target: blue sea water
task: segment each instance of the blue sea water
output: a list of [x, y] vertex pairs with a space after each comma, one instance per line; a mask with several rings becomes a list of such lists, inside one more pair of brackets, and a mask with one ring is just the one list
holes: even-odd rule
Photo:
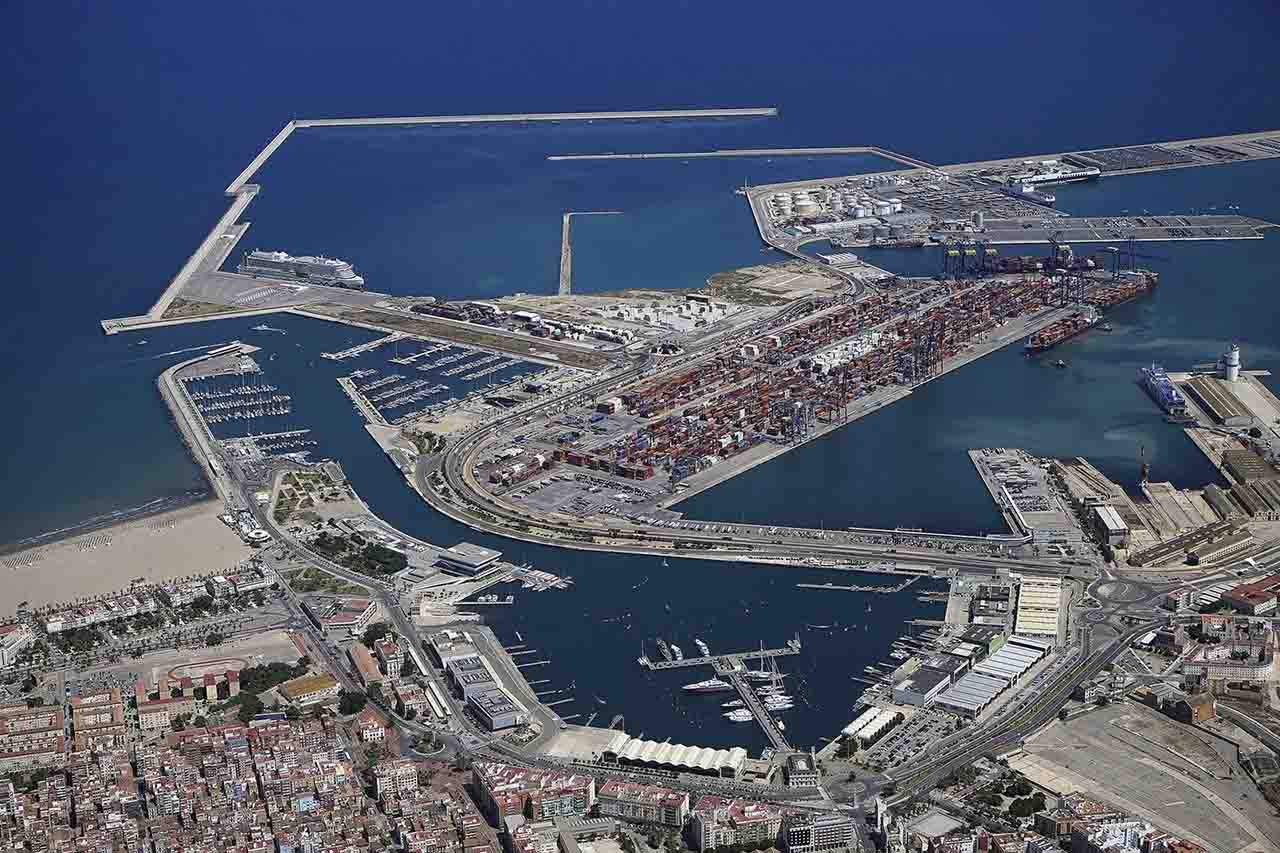
[[[204, 488], [153, 387], [156, 375], [190, 348], [245, 337], [278, 355], [267, 367], [365, 498], [387, 521], [440, 544], [471, 538], [577, 579], [572, 591], [524, 596], [520, 606], [490, 617], [501, 635], [519, 630], [553, 660], [544, 674], [560, 687], [576, 679], [582, 712], [626, 713], [629, 731], [705, 744], [754, 743], [755, 731], [722, 723], [702, 705], [634, 676], [640, 638], [661, 634], [689, 648], [695, 635], [722, 649], [777, 643], [801, 630], [807, 652], [786, 666], [823, 685], [788, 727], [805, 744], [846, 723], [862, 666], [884, 657], [887, 636], [919, 608], [912, 596], [836, 596], [793, 589], [794, 572], [739, 564], [660, 565], [641, 558], [566, 552], [483, 538], [427, 511], [369, 439], [332, 377], [359, 364], [309, 366], [319, 352], [367, 339], [367, 333], [295, 318], [271, 318], [288, 336], [254, 337], [252, 319], [105, 338], [97, 320], [144, 310], [226, 207], [221, 190], [288, 117], [778, 105], [777, 119], [299, 132], [265, 167], [244, 248], [259, 245], [351, 257], [377, 289], [454, 297], [554, 290], [562, 211], [618, 208], [624, 215], [575, 222], [575, 286], [584, 291], [697, 285], [719, 269], [767, 260], [735, 185], [880, 168], [873, 158], [548, 163], [556, 153], [877, 144], [937, 163], [1277, 127], [1273, 12], [1264, 3], [1220, 3], [1217, 15], [1086, 2], [1063, 11], [1007, 1], [903, 17], [894, 8], [835, 6], [803, 21], [778, 20], [776, 6], [540, 4], [424, 6], [397, 20], [322, 1], [301, 9], [232, 3], [212, 14], [174, 4], [19, 4], [4, 58], [13, 132], [7, 136], [11, 214], [3, 232], [11, 273], [2, 330], [0, 450], [11, 498], [0, 518], [0, 542], [12, 543], [131, 508], [179, 500]], [[1212, 358], [1227, 340], [1241, 340], [1249, 366], [1280, 368], [1280, 325], [1270, 288], [1280, 257], [1276, 236], [1258, 242], [1148, 246], [1163, 280], [1158, 294], [1113, 311], [1114, 334], [1089, 334], [1056, 351], [1072, 365], [1057, 372], [1007, 349], [945, 378], [889, 409], [686, 502], [690, 515], [812, 524], [902, 524], [964, 531], [993, 530], [1000, 523], [963, 454], [971, 446], [1014, 445], [1053, 455], [1086, 455], [1120, 482], [1135, 482], [1140, 448], [1161, 478], [1195, 486], [1215, 473], [1132, 383], [1139, 365], [1158, 359], [1171, 369]], [[1280, 164], [1269, 162], [1125, 178], [1059, 190], [1060, 207], [1079, 213], [1240, 207], [1242, 212], [1280, 222]], [[929, 253], [875, 252], [870, 260], [904, 272], [933, 272]], [[857, 623], [872, 631], [806, 631], [805, 624]]]

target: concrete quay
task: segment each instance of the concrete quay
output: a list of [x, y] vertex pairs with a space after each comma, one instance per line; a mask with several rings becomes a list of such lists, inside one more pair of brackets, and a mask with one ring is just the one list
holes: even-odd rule
[[340, 127], [396, 125], [441, 125], [495, 123], [619, 120], [772, 117], [779, 113], [776, 107], [627, 111], [599, 111], [543, 113], [458, 115], [450, 116], [352, 117], [342, 118], [298, 119], [291, 123], [298, 127]]
[[840, 146], [835, 147], [786, 148], [717, 149], [708, 151], [676, 152], [624, 153], [548, 155], [546, 159], [550, 161], [633, 160], [686, 159], [747, 157], [825, 156], [871, 154], [900, 163], [913, 168], [937, 168], [922, 160], [876, 146]]
[[623, 211], [614, 211], [574, 211], [566, 212], [562, 217], [562, 240], [561, 244], [558, 295], [563, 296], [571, 295], [572, 248], [571, 238], [572, 234], [572, 218], [576, 216], [593, 215], [620, 215]]

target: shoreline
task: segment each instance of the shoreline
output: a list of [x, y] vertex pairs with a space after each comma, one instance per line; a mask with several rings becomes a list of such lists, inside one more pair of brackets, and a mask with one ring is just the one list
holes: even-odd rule
[[27, 551], [31, 551], [65, 542], [88, 534], [125, 526], [139, 521], [161, 517], [209, 502], [216, 502], [213, 491], [206, 482], [203, 489], [191, 491], [178, 496], [156, 498], [144, 504], [95, 516], [69, 526], [0, 544], [0, 558]]

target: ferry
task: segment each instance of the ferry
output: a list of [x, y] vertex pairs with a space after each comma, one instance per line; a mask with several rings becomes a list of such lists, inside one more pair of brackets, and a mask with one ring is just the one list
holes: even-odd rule
[[1162, 367], [1154, 363], [1149, 367], [1144, 367], [1140, 371], [1142, 385], [1155, 402], [1169, 415], [1180, 418], [1187, 416], [1186, 400], [1169, 378]]
[[1078, 182], [1095, 179], [1102, 173], [1098, 167], [1074, 168], [1063, 168], [1056, 162], [1041, 164], [1050, 167], [1042, 171], [1038, 170], [1032, 172], [1009, 176], [1007, 180], [1008, 184], [1033, 187]]
[[728, 691], [733, 689], [729, 683], [717, 678], [713, 678], [702, 681], [685, 685], [683, 686], [683, 690], [690, 693], [704, 693]]

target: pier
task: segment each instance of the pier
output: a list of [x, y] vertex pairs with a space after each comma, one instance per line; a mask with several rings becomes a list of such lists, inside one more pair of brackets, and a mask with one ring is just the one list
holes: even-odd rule
[[801, 646], [798, 638], [789, 641], [785, 647], [744, 652], [685, 658], [683, 660], [655, 661], [646, 657], [642, 665], [651, 671], [655, 671], [702, 666], [711, 666], [715, 667], [726, 666], [736, 670], [742, 668], [742, 663], [748, 660], [795, 655], [800, 654]]
[[786, 739], [778, 723], [764, 707], [755, 691], [747, 681], [735, 670], [717, 665], [716, 669], [718, 677], [732, 685], [767, 737], [774, 748], [780, 751], [791, 752], [793, 748]]
[[558, 295], [563, 296], [571, 295], [571, 265], [572, 252], [571, 241], [572, 217], [587, 215], [619, 215], [622, 211], [571, 211], [562, 215], [562, 241], [560, 257], [560, 266]]
[[913, 575], [908, 577], [900, 583], [893, 586], [871, 585], [839, 585], [829, 582], [821, 584], [809, 583], [797, 583], [795, 588], [819, 590], [836, 590], [854, 592], [890, 594], [903, 591], [917, 580], [919, 576]]
[[410, 337], [404, 333], [394, 332], [384, 337], [355, 346], [333, 353], [327, 352], [320, 354], [323, 358], [334, 360], [343, 360], [357, 356], [386, 344], [392, 343]]

